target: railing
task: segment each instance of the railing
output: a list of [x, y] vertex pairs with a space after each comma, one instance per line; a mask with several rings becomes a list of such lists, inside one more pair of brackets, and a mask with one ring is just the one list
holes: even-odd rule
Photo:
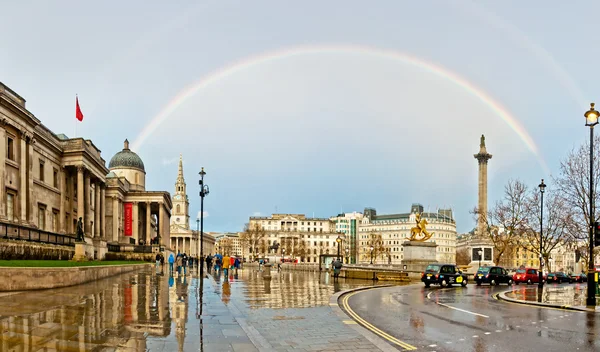
[[153, 253], [153, 248], [152, 246], [142, 245], [138, 245], [134, 247], [134, 253]]
[[59, 234], [14, 224], [0, 222], [0, 237], [4, 239], [11, 239], [22, 240], [41, 243], [45, 243], [69, 246], [75, 246], [75, 237], [69, 235]]
[[116, 244], [107, 244], [107, 248], [108, 252], [120, 252], [120, 245]]
[[132, 245], [126, 244], [122, 246], [123, 245], [117, 244], [107, 244], [107, 248], [108, 252], [123, 252], [146, 253], [153, 253], [153, 246], [143, 245]]

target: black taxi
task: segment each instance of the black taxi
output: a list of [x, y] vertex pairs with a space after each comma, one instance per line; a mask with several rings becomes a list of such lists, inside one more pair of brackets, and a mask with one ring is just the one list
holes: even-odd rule
[[467, 276], [460, 271], [454, 264], [439, 264], [429, 264], [422, 275], [421, 280], [424, 284], [426, 288], [433, 284], [443, 287], [452, 286], [453, 284], [465, 286], [468, 284]]

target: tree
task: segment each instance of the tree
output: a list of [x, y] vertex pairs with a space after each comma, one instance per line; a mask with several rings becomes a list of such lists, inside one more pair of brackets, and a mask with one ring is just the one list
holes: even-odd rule
[[469, 254], [469, 250], [466, 248], [465, 248], [458, 250], [456, 253], [456, 264], [459, 265], [468, 265], [471, 261], [470, 255]]
[[227, 237], [223, 237], [219, 240], [218, 245], [218, 249], [220, 253], [220, 254], [224, 255], [228, 255], [228, 256], [232, 254], [233, 242], [231, 238]]
[[[548, 266], [548, 260], [552, 251], [561, 243], [565, 244], [570, 241], [570, 237], [568, 229], [572, 221], [571, 217], [572, 215], [568, 208], [564, 199], [555, 191], [547, 191], [544, 195], [544, 201], [543, 208], [544, 212], [543, 217], [541, 236], [540, 237], [541, 195], [538, 190], [533, 190], [530, 195], [528, 209], [529, 228], [524, 237], [528, 249], [542, 258], [547, 268]], [[540, 240], [542, 241], [540, 253]]]
[[[368, 260], [370, 263], [371, 255], [375, 263], [377, 259], [380, 255], [383, 260], [389, 253], [388, 248], [384, 244], [381, 234], [371, 233], [367, 242], [367, 246], [363, 248], [363, 260]], [[371, 247], [374, 247], [371, 254]]]
[[306, 243], [304, 240], [300, 240], [298, 244], [297, 253], [297, 254], [300, 258], [300, 261], [303, 262], [305, 261], [305, 258], [308, 252], [308, 250], [306, 247]]
[[261, 240], [265, 238], [267, 232], [259, 224], [255, 224], [251, 225], [247, 223], [244, 228], [244, 232], [240, 233], [240, 241], [249, 247], [254, 259], [256, 258], [256, 254]]
[[[566, 157], [561, 161], [559, 175], [554, 178], [560, 196], [564, 201], [565, 206], [571, 211], [571, 218], [566, 230], [573, 241], [576, 241], [580, 256], [587, 265], [589, 257], [589, 232], [593, 222], [598, 220], [600, 214], [597, 210], [593, 220], [590, 219], [589, 207], [590, 157], [589, 153], [590, 149], [589, 141], [577, 147], [572, 149]], [[594, 193], [593, 205], [597, 204], [600, 197], [598, 193], [598, 188], [600, 181], [600, 142], [600, 137], [596, 136], [594, 142], [594, 152], [595, 158], [593, 167]]]
[[485, 228], [485, 236], [489, 237], [494, 246], [494, 262], [498, 264], [502, 261], [503, 256], [511, 251], [515, 246], [516, 240], [529, 231], [528, 221], [529, 201], [528, 187], [524, 183], [519, 180], [510, 179], [504, 189], [504, 194], [502, 199], [496, 202], [493, 208], [487, 213], [483, 213], [476, 208], [473, 212], [476, 219], [481, 218]]

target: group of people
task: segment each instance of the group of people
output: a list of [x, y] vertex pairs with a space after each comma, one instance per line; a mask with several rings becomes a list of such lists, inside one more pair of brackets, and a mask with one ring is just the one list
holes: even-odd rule
[[225, 275], [227, 275], [229, 270], [236, 269], [240, 269], [241, 262], [239, 258], [231, 256], [226, 255], [216, 254], [213, 257], [210, 253], [205, 259], [207, 270], [210, 273], [213, 269], [218, 273], [222, 270]]
[[[182, 253], [178, 252], [176, 256], [172, 253], [168, 257], [169, 270], [169, 274], [172, 276], [175, 270], [180, 276], [183, 272], [183, 275], [187, 275], [188, 267], [191, 269], [196, 265], [198, 265], [198, 259], [187, 255], [186, 253]], [[160, 267], [161, 273], [165, 262], [165, 259], [162, 253], [157, 253], [155, 258], [156, 262], [156, 270], [158, 274]]]

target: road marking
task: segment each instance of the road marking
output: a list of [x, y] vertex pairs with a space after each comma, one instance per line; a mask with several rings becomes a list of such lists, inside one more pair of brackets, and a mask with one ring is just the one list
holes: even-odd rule
[[343, 323], [346, 324], [358, 324], [354, 321], [352, 320], [344, 320]]
[[342, 299], [342, 305], [344, 309], [351, 317], [363, 326], [368, 329], [387, 340], [407, 350], [416, 350], [417, 348], [390, 335], [379, 329], [360, 317], [360, 316], [351, 309], [348, 303], [349, 298], [358, 293], [363, 291], [356, 291], [346, 295], [344, 295]]
[[489, 316], [473, 312], [455, 307], [451, 306], [441, 303], [432, 300], [430, 296], [433, 292], [432, 290], [427, 296], [428, 299], [439, 305], [443, 306], [447, 308], [452, 309], [470, 314], [486, 318], [489, 318]]

